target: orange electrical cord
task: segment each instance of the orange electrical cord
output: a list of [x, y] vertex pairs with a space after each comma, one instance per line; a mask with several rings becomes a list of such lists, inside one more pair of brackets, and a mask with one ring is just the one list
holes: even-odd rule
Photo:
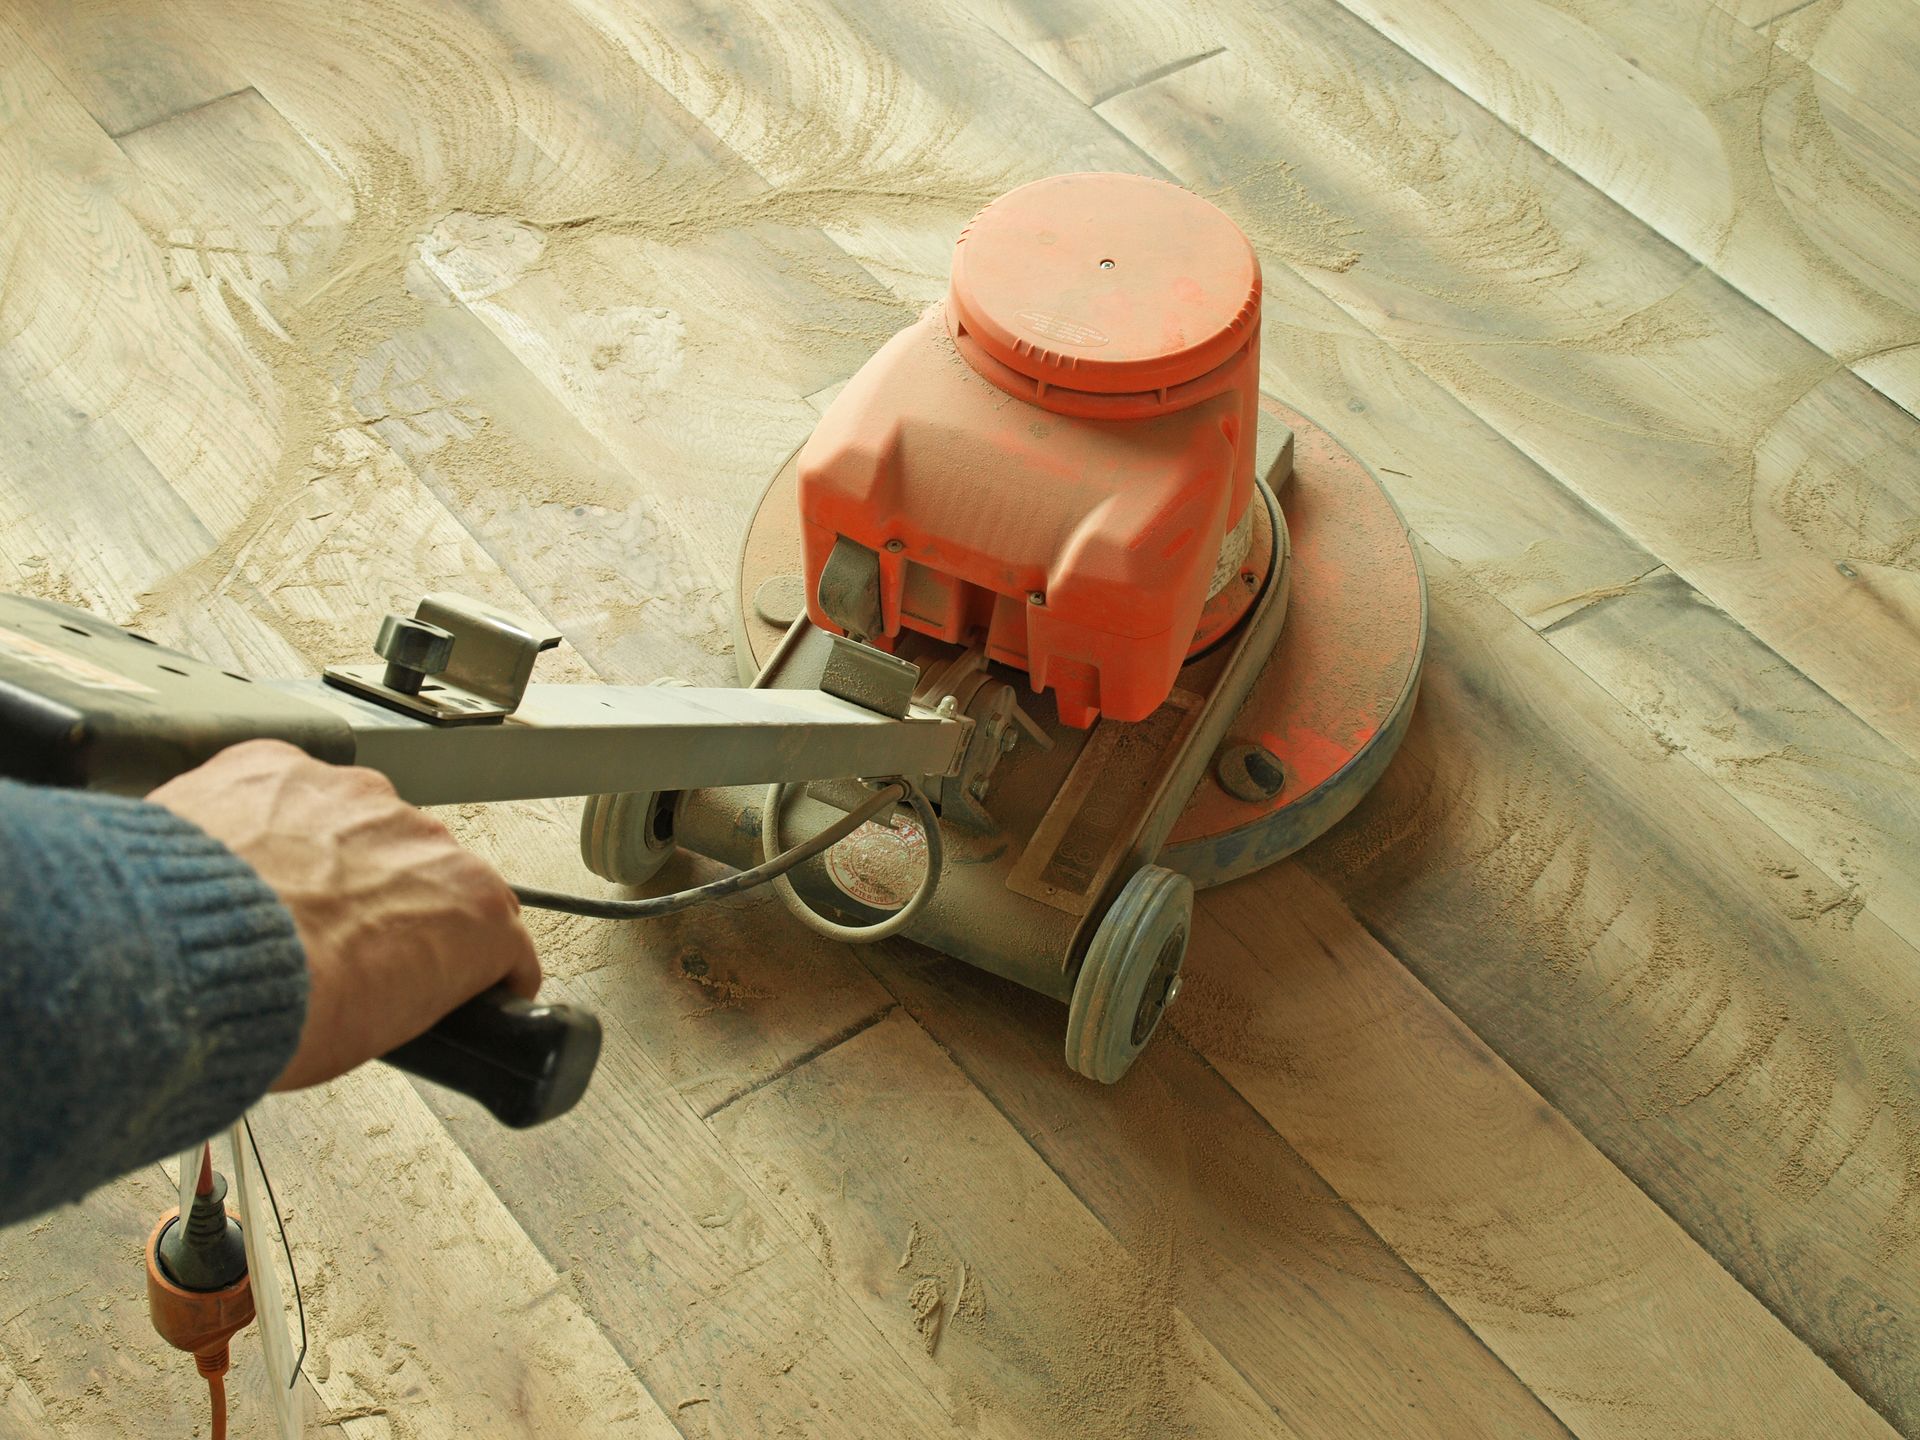
[[210, 1440], [227, 1440], [227, 1408], [223, 1377], [219, 1375], [209, 1375], [208, 1380], [211, 1404], [211, 1425]]
[[230, 1363], [230, 1352], [227, 1345], [221, 1344], [218, 1349], [195, 1353], [196, 1368], [208, 1383], [212, 1414], [211, 1440], [225, 1440], [227, 1429], [227, 1406], [224, 1379]]

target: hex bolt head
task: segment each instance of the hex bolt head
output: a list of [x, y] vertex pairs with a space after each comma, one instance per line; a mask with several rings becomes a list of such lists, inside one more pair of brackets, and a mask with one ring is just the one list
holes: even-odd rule
[[1215, 757], [1214, 774], [1222, 789], [1235, 798], [1250, 803], [1261, 803], [1272, 799], [1285, 788], [1286, 774], [1281, 761], [1263, 745], [1241, 743], [1224, 746]]
[[444, 672], [450, 661], [455, 637], [447, 630], [412, 617], [389, 612], [383, 619], [374, 648], [388, 662], [382, 681], [388, 688], [404, 694], [417, 694], [426, 677]]

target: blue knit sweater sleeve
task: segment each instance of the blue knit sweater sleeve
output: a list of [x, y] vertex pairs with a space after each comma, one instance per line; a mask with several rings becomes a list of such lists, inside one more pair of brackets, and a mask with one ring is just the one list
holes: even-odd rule
[[157, 805], [101, 795], [0, 784], [0, 1052], [11, 1060], [9, 1093], [0, 1103], [0, 1225], [72, 1199], [120, 1173], [180, 1150], [230, 1124], [265, 1091], [293, 1055], [305, 1016], [307, 967], [291, 916], [248, 864], [195, 826]]

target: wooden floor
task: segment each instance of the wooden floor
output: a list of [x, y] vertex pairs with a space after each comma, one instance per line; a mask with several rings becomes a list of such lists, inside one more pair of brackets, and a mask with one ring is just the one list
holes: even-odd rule
[[[1913, 0], [1450, 0], [952, 0], [560, 0], [83, 4], [0, 0], [0, 586], [80, 604], [236, 666], [291, 675], [362, 652], [379, 613], [450, 587], [551, 619], [574, 675], [727, 682], [732, 549], [750, 503], [831, 390], [942, 287], [951, 239], [977, 205], [1020, 180], [1076, 167], [1165, 174], [1217, 199], [1254, 237], [1266, 269], [1265, 385], [1340, 434], [1383, 477], [1420, 537], [1434, 605], [1428, 677], [1410, 740], [1374, 797], [1304, 858], [1206, 896], [1174, 1029], [1111, 1091], [1064, 1070], [1058, 1007], [910, 947], [836, 948], [752, 898], [645, 928], [542, 921], [551, 992], [606, 1017], [607, 1058], [575, 1117], [524, 1136], [381, 1067], [257, 1112], [306, 1294], [314, 1434], [379, 1436], [1738, 1437], [1920, 1435], [1920, 5]], [[204, 1435], [204, 1390], [146, 1329], [138, 1248], [169, 1187], [158, 1167], [0, 1239], [0, 1431], [12, 1438]], [[461, 832], [517, 879], [579, 885], [570, 805], [463, 811]], [[237, 1436], [263, 1434], [257, 1342], [239, 1351]]]

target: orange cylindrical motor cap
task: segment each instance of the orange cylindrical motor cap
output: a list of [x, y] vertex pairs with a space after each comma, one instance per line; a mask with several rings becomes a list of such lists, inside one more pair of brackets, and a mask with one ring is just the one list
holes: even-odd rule
[[1161, 392], [1187, 384], [1230, 361], [1257, 334], [1262, 283], [1257, 258], [1239, 227], [1214, 205], [1180, 186], [1124, 172], [1057, 175], [1021, 186], [987, 205], [955, 244], [948, 300], [956, 326], [993, 361], [1045, 387], [1109, 395]]

